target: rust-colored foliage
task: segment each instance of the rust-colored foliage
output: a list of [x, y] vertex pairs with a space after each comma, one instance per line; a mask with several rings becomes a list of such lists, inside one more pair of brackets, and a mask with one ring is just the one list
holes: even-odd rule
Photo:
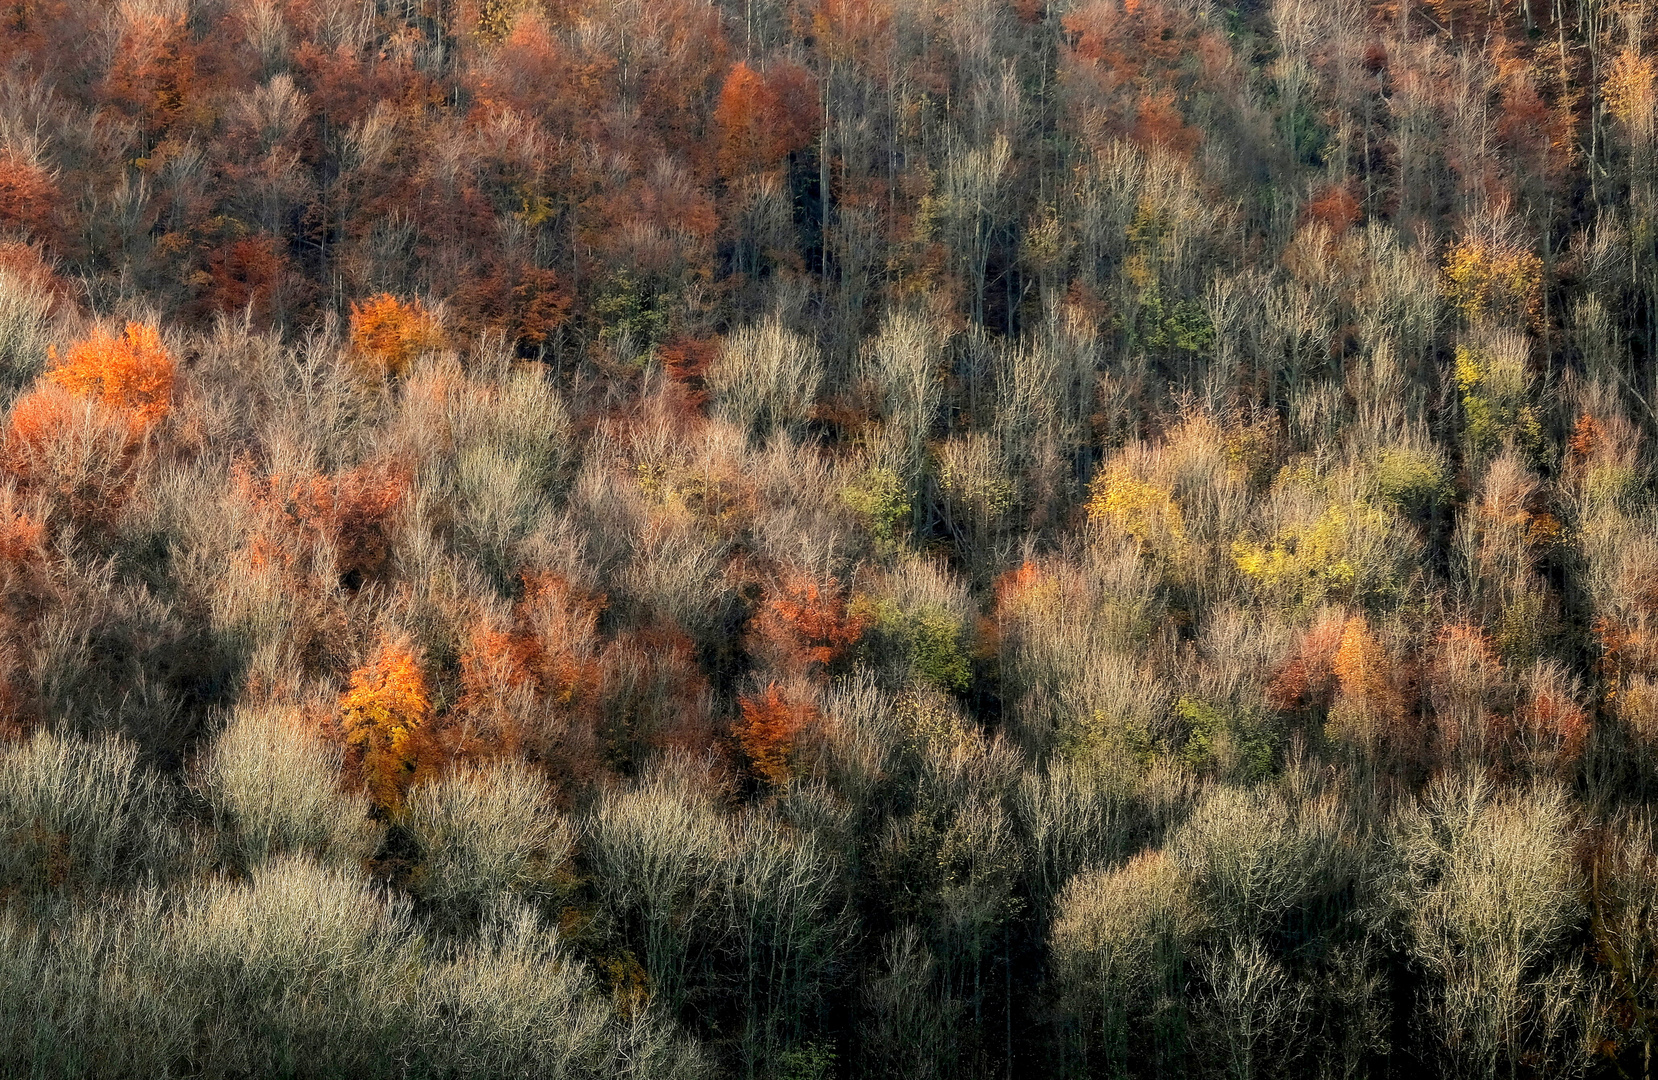
[[606, 605], [605, 597], [586, 594], [560, 575], [542, 572], [525, 574], [524, 594], [516, 608], [519, 622], [532, 637], [533, 650], [528, 659], [541, 691], [558, 705], [571, 706], [589, 692], [595, 679], [594, 658], [596, 651], [598, 620]]
[[556, 759], [561, 769], [586, 768], [592, 752], [591, 725], [604, 672], [596, 625], [605, 604], [604, 598], [587, 595], [561, 576], [548, 573], [525, 574], [524, 595], [514, 609], [510, 624], [484, 619], [474, 626], [461, 661], [462, 693], [446, 733], [456, 756], [469, 757], [521, 754], [546, 762]]
[[73, 288], [53, 269], [41, 244], [9, 241], [0, 243], [0, 269], [8, 272], [49, 299], [49, 313], [73, 303]]
[[741, 718], [734, 726], [734, 735], [756, 774], [773, 785], [785, 785], [793, 774], [792, 760], [798, 737], [819, 718], [817, 711], [810, 703], [791, 700], [776, 683], [772, 682], [758, 695], [744, 695], [739, 698]]
[[1182, 158], [1190, 158], [1203, 138], [1200, 130], [1188, 125], [1175, 103], [1175, 95], [1171, 90], [1144, 95], [1138, 103], [1135, 119], [1129, 131], [1129, 138], [1143, 145], [1164, 147]]
[[48, 566], [46, 522], [30, 509], [20, 505], [15, 493], [0, 488], [0, 617], [9, 621], [5, 629], [14, 632], [2, 636], [14, 636], [21, 626], [30, 622], [43, 611], [52, 587]]
[[1568, 469], [1581, 468], [1583, 464], [1594, 458], [1605, 442], [1605, 433], [1601, 424], [1594, 416], [1588, 413], [1582, 413], [1579, 417], [1568, 440]]
[[146, 429], [162, 419], [170, 409], [175, 376], [175, 363], [155, 327], [130, 321], [118, 338], [100, 327], [90, 338], [71, 347], [65, 356], [51, 350], [52, 367], [46, 378], [74, 395], [99, 402], [129, 415], [138, 429]]
[[1359, 220], [1362, 215], [1362, 206], [1346, 184], [1332, 184], [1327, 186], [1308, 203], [1303, 212], [1304, 220], [1321, 222], [1327, 226], [1333, 236], [1339, 236]]
[[58, 196], [57, 184], [49, 172], [38, 163], [25, 158], [14, 151], [0, 152], [0, 228], [20, 232], [38, 239], [51, 239], [53, 232], [51, 225]]
[[381, 811], [393, 812], [400, 808], [405, 794], [415, 781], [432, 772], [437, 766], [435, 749], [430, 736], [431, 704], [426, 678], [414, 652], [405, 642], [383, 642], [369, 662], [352, 673], [348, 688], [339, 700], [338, 733], [347, 750], [347, 767], [366, 788]]
[[1383, 643], [1375, 634], [1364, 617], [1356, 615], [1346, 620], [1333, 660], [1333, 670], [1340, 696], [1331, 712], [1330, 727], [1333, 734], [1372, 753], [1394, 745], [1404, 736], [1407, 713], [1398, 683], [1398, 675]]
[[808, 146], [814, 137], [817, 118], [816, 91], [808, 73], [794, 64], [777, 64], [763, 74], [740, 62], [732, 67], [721, 89], [714, 117], [719, 134], [717, 158], [721, 173], [729, 179], [777, 167], [788, 153]]
[[1346, 621], [1339, 617], [1323, 619], [1304, 635], [1297, 650], [1277, 667], [1268, 682], [1265, 693], [1268, 705], [1278, 711], [1289, 712], [1328, 707], [1338, 687], [1335, 664], [1337, 653], [1345, 636]]
[[512, 293], [513, 307], [511, 329], [521, 343], [531, 346], [543, 346], [550, 343], [557, 330], [567, 322], [574, 298], [557, 273], [549, 269], [527, 268], [521, 272]]
[[680, 409], [683, 413], [699, 410], [707, 401], [707, 393], [704, 387], [704, 377], [708, 367], [721, 351], [721, 340], [716, 337], [694, 337], [682, 335], [672, 339], [657, 349], [657, 353], [673, 393], [678, 395]]
[[1034, 561], [1027, 560], [996, 578], [993, 588], [995, 598], [991, 616], [979, 620], [979, 636], [981, 655], [987, 659], [996, 656], [1004, 647], [1010, 635], [1015, 635], [1034, 618], [1039, 618], [1061, 600], [1061, 582]]
[[377, 461], [334, 476], [318, 475], [255, 477], [244, 463], [234, 470], [233, 480], [242, 497], [270, 513], [281, 537], [265, 537], [265, 553], [290, 562], [300, 554], [299, 547], [321, 536], [334, 546], [338, 571], [343, 575], [369, 576], [380, 570], [389, 555], [393, 523], [410, 484], [405, 469]]
[[1630, 630], [1617, 620], [1609, 616], [1602, 615], [1595, 618], [1591, 625], [1592, 635], [1601, 653], [1596, 667], [1610, 680], [1615, 681], [1620, 677], [1631, 636]]
[[753, 633], [783, 666], [799, 669], [827, 668], [844, 655], [861, 637], [870, 622], [865, 615], [850, 612], [836, 582], [832, 580], [823, 588], [816, 582], [796, 576], [783, 581], [769, 596], [753, 622]]
[[701, 753], [708, 751], [713, 737], [707, 705], [709, 687], [698, 663], [695, 644], [680, 628], [663, 620], [619, 633], [603, 654], [600, 669], [600, 695], [596, 706], [606, 755], [613, 765], [629, 768], [644, 750], [676, 748]]
[[401, 375], [420, 352], [440, 346], [443, 339], [441, 328], [433, 315], [418, 301], [407, 302], [383, 293], [350, 305], [351, 344], [355, 353], [376, 374]]
[[126, 107], [150, 134], [161, 134], [178, 122], [204, 118], [208, 104], [198, 88], [198, 51], [186, 20], [181, 16], [139, 15], [131, 20], [110, 69], [105, 88], [111, 99]]
[[462, 695], [444, 726], [442, 737], [449, 754], [457, 760], [519, 755], [526, 740], [521, 718], [512, 707], [515, 697], [535, 691], [535, 680], [532, 664], [534, 641], [519, 630], [486, 620], [472, 627], [461, 663]]
[[251, 306], [255, 318], [262, 322], [271, 316], [285, 265], [274, 238], [262, 236], [240, 239], [215, 249], [208, 255], [206, 273], [208, 279], [202, 295], [202, 303], [208, 311], [238, 313]]
[[1049, 580], [1034, 561], [1026, 560], [1019, 567], [1005, 572], [997, 578], [994, 586], [995, 602], [997, 610], [1016, 607], [1028, 601]]
[[1589, 713], [1557, 684], [1544, 682], [1530, 688], [1513, 717], [1523, 754], [1535, 770], [1562, 774], [1581, 757], [1590, 729]]
[[29, 676], [29, 655], [38, 640], [39, 617], [47, 612], [52, 599], [53, 583], [47, 560], [45, 521], [19, 504], [13, 491], [0, 488], [0, 739], [15, 738], [25, 734], [39, 718], [39, 704]]
[[24, 491], [43, 496], [76, 523], [110, 526], [131, 495], [146, 428], [137, 416], [80, 398], [48, 379], [14, 401], [0, 454], [6, 470]]
[[1225, 67], [1226, 46], [1220, 37], [1174, 6], [1146, 0], [1097, 0], [1072, 9], [1060, 20], [1067, 39], [1061, 51], [1061, 62], [1080, 130], [1086, 140], [1097, 147], [1124, 137], [1145, 146], [1160, 145], [1180, 156], [1190, 156], [1201, 143], [1204, 131], [1187, 123], [1177, 103], [1190, 100], [1196, 72], [1199, 86]]
[[1445, 626], [1439, 632], [1427, 671], [1429, 696], [1432, 702], [1442, 755], [1478, 755], [1480, 741], [1491, 739], [1500, 742], [1504, 733], [1500, 710], [1513, 704], [1504, 671], [1489, 635], [1477, 625], [1458, 623]]
[[43, 556], [43, 543], [45, 535], [44, 523], [22, 511], [9, 507], [0, 516], [0, 567], [12, 568]]

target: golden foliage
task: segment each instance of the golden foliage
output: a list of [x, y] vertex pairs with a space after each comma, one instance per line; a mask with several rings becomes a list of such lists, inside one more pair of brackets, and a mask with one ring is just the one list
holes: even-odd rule
[[1136, 478], [1124, 468], [1117, 466], [1104, 472], [1094, 481], [1086, 507], [1089, 518], [1108, 532], [1133, 538], [1142, 553], [1179, 546], [1185, 540], [1185, 523], [1181, 510], [1169, 490]]
[[1603, 99], [1609, 112], [1620, 122], [1644, 141], [1650, 140], [1653, 125], [1654, 107], [1658, 100], [1658, 77], [1652, 58], [1643, 56], [1632, 49], [1625, 49], [1608, 65], [1601, 89]]
[[1542, 261], [1536, 254], [1515, 244], [1467, 237], [1448, 253], [1442, 272], [1442, 291], [1472, 325], [1497, 320], [1535, 325], [1542, 311]]
[[349, 766], [367, 788], [376, 805], [385, 812], [398, 810], [411, 784], [432, 771], [436, 764], [429, 728], [432, 707], [426, 678], [412, 649], [402, 642], [385, 642], [369, 662], [352, 673], [348, 688], [339, 701], [338, 731], [347, 748]]

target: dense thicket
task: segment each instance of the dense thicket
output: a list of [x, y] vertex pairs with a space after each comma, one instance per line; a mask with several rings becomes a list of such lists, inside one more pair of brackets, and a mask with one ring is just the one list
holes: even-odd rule
[[1649, 1076], [1658, 1019], [1658, 498], [1658, 14], [1639, 2], [1124, 0], [14, 0], [0, 14], [0, 1074], [9, 1076], [1180, 1077]]

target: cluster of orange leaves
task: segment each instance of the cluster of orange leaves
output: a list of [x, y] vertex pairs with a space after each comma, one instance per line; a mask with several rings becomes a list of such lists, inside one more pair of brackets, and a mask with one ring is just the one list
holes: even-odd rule
[[58, 198], [57, 186], [51, 175], [37, 163], [23, 157], [14, 151], [0, 152], [0, 227], [25, 232], [37, 237], [50, 236], [52, 215]]
[[719, 136], [717, 161], [721, 174], [730, 179], [777, 167], [788, 153], [809, 145], [815, 135], [818, 113], [816, 91], [810, 74], [799, 65], [787, 62], [775, 63], [762, 74], [741, 61], [732, 67], [721, 89], [714, 116]]
[[785, 785], [793, 774], [793, 760], [799, 736], [820, 720], [817, 709], [809, 702], [794, 699], [772, 681], [759, 695], [742, 695], [739, 700], [741, 717], [733, 729], [739, 746], [750, 762], [756, 774], [773, 785]]
[[[779, 582], [751, 622], [750, 644], [762, 667], [789, 677], [819, 678], [861, 640], [871, 621], [866, 614], [850, 610], [834, 579], [823, 585], [796, 574]], [[792, 774], [791, 764], [799, 737], [818, 720], [817, 710], [808, 702], [797, 699], [772, 680], [760, 694], [740, 697], [741, 717], [732, 728], [736, 741], [757, 775], [773, 784], [782, 785]]]
[[826, 588], [811, 580], [795, 577], [784, 581], [773, 591], [753, 621], [753, 632], [780, 655], [786, 667], [797, 668], [827, 667], [837, 661], [860, 640], [870, 621], [864, 614], [851, 611], [833, 579]]
[[27, 688], [27, 657], [39, 618], [50, 605], [52, 583], [47, 564], [45, 523], [36, 516], [17, 506], [15, 500], [5, 498], [0, 505], [0, 738], [21, 736], [37, 718], [36, 701]]
[[256, 319], [262, 320], [270, 317], [286, 264], [275, 239], [268, 236], [240, 238], [215, 249], [207, 255], [204, 287], [200, 303], [209, 311], [238, 313], [251, 306]]
[[530, 754], [540, 757], [548, 748], [530, 745], [532, 733], [524, 731], [520, 718], [502, 707], [513, 692], [529, 693], [543, 710], [550, 707], [570, 716], [592, 704], [603, 678], [602, 659], [597, 640], [597, 621], [606, 604], [605, 597], [586, 595], [561, 576], [549, 573], [525, 574], [523, 595], [514, 608], [511, 624], [483, 618], [471, 629], [469, 645], [461, 660], [462, 694], [456, 705], [457, 722], [451, 733], [452, 751], [459, 757]]
[[1358, 221], [1363, 213], [1363, 208], [1346, 183], [1329, 185], [1311, 199], [1303, 210], [1303, 220], [1321, 222], [1327, 226], [1333, 236], [1339, 236]]
[[1201, 129], [1187, 123], [1177, 103], [1193, 94], [1192, 73], [1196, 70], [1198, 88], [1223, 69], [1228, 50], [1224, 39], [1175, 7], [1148, 0], [1099, 0], [1073, 9], [1060, 20], [1068, 40], [1062, 54], [1066, 80], [1075, 90], [1082, 123], [1090, 141], [1100, 146], [1116, 138], [1126, 138], [1143, 146], [1160, 146], [1188, 160], [1204, 138]]
[[1050, 603], [1058, 599], [1057, 583], [1034, 562], [1027, 559], [1018, 567], [999, 576], [994, 583], [995, 609], [1000, 613], [1009, 613], [1036, 604]]
[[442, 330], [435, 316], [419, 301], [405, 302], [389, 294], [382, 293], [350, 305], [350, 339], [353, 352], [377, 374], [401, 375], [421, 352], [441, 346], [443, 339]]
[[1000, 574], [993, 584], [994, 600], [990, 615], [979, 619], [979, 640], [983, 657], [990, 658], [1000, 652], [1010, 632], [1017, 632], [1018, 626], [1061, 601], [1061, 582], [1035, 562], [1026, 559], [1020, 566]]
[[160, 134], [176, 126], [204, 121], [208, 115], [207, 95], [201, 94], [197, 62], [198, 49], [186, 20], [181, 16], [154, 15], [131, 19], [106, 77], [105, 90], [111, 99], [131, 111], [149, 133]]
[[1604, 444], [1606, 439], [1603, 425], [1591, 414], [1587, 412], [1580, 415], [1574, 426], [1572, 434], [1568, 440], [1567, 470], [1571, 471], [1581, 469], [1583, 465], [1592, 460]]
[[1513, 717], [1513, 725], [1522, 742], [1533, 751], [1534, 758], [1551, 759], [1556, 768], [1573, 763], [1581, 756], [1590, 730], [1590, 719], [1586, 710], [1556, 687], [1538, 685], [1522, 700]]
[[1382, 754], [1408, 759], [1421, 753], [1419, 722], [1409, 703], [1411, 673], [1398, 664], [1362, 614], [1324, 618], [1304, 634], [1296, 650], [1276, 667], [1264, 691], [1270, 708], [1284, 712], [1328, 710], [1327, 730], [1330, 736], [1370, 755]]
[[69, 283], [55, 272], [45, 245], [39, 242], [3, 241], [0, 245], [0, 268], [19, 279], [25, 286], [39, 291], [48, 300], [48, 315], [71, 303], [74, 292]]
[[1595, 466], [1632, 464], [1641, 438], [1628, 420], [1620, 416], [1600, 417], [1586, 411], [1579, 416], [1568, 439], [1564, 467], [1566, 477], [1574, 481], [1584, 481]]
[[1338, 685], [1335, 676], [1335, 656], [1345, 632], [1345, 622], [1340, 619], [1326, 619], [1317, 624], [1303, 636], [1297, 650], [1279, 664], [1267, 683], [1265, 694], [1268, 705], [1276, 711], [1295, 712], [1329, 706]]
[[1405, 711], [1393, 664], [1384, 645], [1376, 636], [1363, 616], [1352, 616], [1345, 622], [1333, 662], [1334, 674], [1343, 700], [1362, 706], [1368, 715], [1388, 729], [1396, 728], [1403, 718]]
[[324, 538], [334, 547], [339, 573], [366, 576], [380, 570], [389, 555], [391, 523], [406, 494], [410, 480], [405, 470], [384, 463], [369, 463], [335, 476], [317, 475], [255, 477], [245, 464], [238, 464], [232, 477], [237, 491], [246, 501], [269, 512], [280, 535], [258, 534], [252, 542], [251, 557], [257, 567], [275, 562], [292, 566], [308, 539]]
[[155, 327], [129, 322], [120, 337], [101, 329], [63, 354], [50, 350], [51, 368], [38, 384], [14, 403], [3, 441], [4, 467], [27, 489], [41, 491], [65, 501], [71, 514], [79, 519], [108, 519], [124, 502], [134, 478], [132, 467], [148, 433], [170, 410], [176, 365]]
[[345, 747], [347, 771], [366, 787], [376, 806], [388, 813], [400, 809], [409, 787], [438, 768], [438, 755], [431, 734], [432, 704], [425, 675], [412, 648], [402, 641], [383, 642], [369, 661], [351, 674], [348, 688], [339, 700], [338, 735]]
[[170, 409], [176, 366], [156, 327], [129, 321], [120, 337], [100, 328], [89, 338], [71, 347], [66, 354], [60, 355], [55, 348], [50, 351], [51, 368], [46, 378], [77, 397], [96, 401], [130, 416], [135, 425], [146, 430], [163, 418]]
[[703, 381], [708, 367], [719, 354], [721, 346], [720, 339], [711, 337], [691, 337], [682, 335], [674, 338], [660, 347], [657, 352], [670, 386], [678, 396], [681, 410], [688, 413], [700, 409], [708, 398]]

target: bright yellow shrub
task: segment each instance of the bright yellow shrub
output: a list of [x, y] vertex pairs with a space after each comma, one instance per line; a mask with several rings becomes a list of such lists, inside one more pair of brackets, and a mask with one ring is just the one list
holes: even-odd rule
[[1537, 255], [1516, 245], [1466, 237], [1448, 255], [1442, 271], [1442, 291], [1472, 325], [1497, 320], [1535, 324], [1541, 314], [1542, 296], [1542, 261]]
[[1186, 539], [1185, 522], [1180, 508], [1169, 490], [1134, 477], [1119, 465], [1104, 472], [1094, 481], [1086, 508], [1090, 520], [1112, 533], [1133, 538], [1142, 553], [1177, 547]]

